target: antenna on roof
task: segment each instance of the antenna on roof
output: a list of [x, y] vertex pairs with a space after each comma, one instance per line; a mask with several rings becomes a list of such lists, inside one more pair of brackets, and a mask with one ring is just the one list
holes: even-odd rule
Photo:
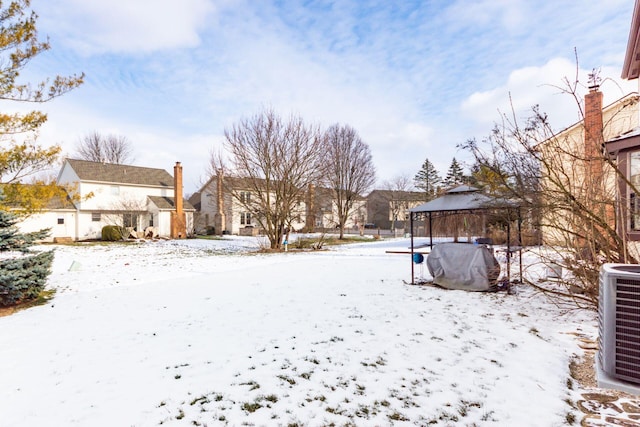
[[602, 80], [602, 79], [599, 74], [600, 74], [600, 68], [593, 68], [591, 73], [588, 74], [588, 85], [589, 89], [593, 90], [598, 89]]

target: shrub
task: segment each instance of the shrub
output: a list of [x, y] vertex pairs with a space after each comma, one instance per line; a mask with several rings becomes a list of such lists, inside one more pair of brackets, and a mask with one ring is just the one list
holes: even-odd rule
[[122, 228], [118, 226], [112, 225], [107, 225], [102, 228], [102, 232], [101, 237], [103, 241], [117, 241], [122, 240], [123, 237]]

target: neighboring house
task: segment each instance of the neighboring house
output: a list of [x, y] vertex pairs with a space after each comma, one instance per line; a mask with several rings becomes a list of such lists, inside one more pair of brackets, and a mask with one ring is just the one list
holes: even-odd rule
[[[257, 195], [252, 192], [248, 186], [244, 184], [242, 179], [231, 177], [224, 177], [220, 182], [217, 175], [213, 175], [194, 196], [192, 200], [200, 200], [196, 232], [209, 231], [216, 234], [221, 234], [221, 228], [223, 233], [246, 235], [254, 235], [261, 232], [259, 223], [257, 219], [259, 214], [256, 199]], [[292, 221], [290, 225], [293, 230], [301, 230], [305, 227], [306, 207], [305, 200], [300, 200], [292, 216]]]
[[[259, 222], [259, 208], [256, 202], [256, 195], [244, 184], [242, 179], [231, 177], [224, 177], [220, 182], [216, 174], [196, 193], [189, 199], [193, 204], [199, 206], [196, 223], [196, 231], [200, 233], [220, 234], [221, 228], [225, 233], [253, 235], [261, 232]], [[304, 198], [298, 201], [293, 212], [290, 225], [291, 229], [297, 231], [323, 229], [335, 229], [338, 224], [336, 200], [331, 189], [311, 186], [305, 192]], [[356, 201], [352, 215], [348, 218], [345, 229], [363, 227], [366, 220], [366, 200], [360, 196]], [[275, 200], [275, 194], [271, 197]]]
[[193, 229], [196, 234], [200, 234], [203, 235], [208, 233], [206, 221], [204, 216], [201, 212], [201, 198], [202, 194], [199, 190], [190, 196], [188, 200], [189, 204], [195, 209], [193, 223]]
[[[68, 235], [55, 237], [69, 237], [75, 240], [100, 239], [102, 228], [106, 225], [117, 225], [127, 227], [141, 234], [151, 226], [154, 234], [163, 237], [185, 237], [193, 228], [193, 214], [195, 210], [187, 201], [176, 205], [174, 198], [175, 183], [179, 182], [177, 194], [182, 195], [181, 165], [177, 163], [175, 168], [178, 172], [175, 178], [162, 169], [104, 163], [73, 159], [66, 159], [59, 173], [57, 181], [61, 185], [74, 185], [80, 201], [75, 202], [75, 216], [73, 220], [73, 230], [69, 227], [65, 230]], [[185, 231], [175, 231], [175, 209], [182, 209], [184, 213], [182, 223]]]
[[407, 229], [409, 226], [409, 209], [416, 207], [426, 201], [424, 192], [401, 191], [395, 190], [374, 190], [366, 197], [367, 215], [367, 222], [374, 224], [376, 228], [385, 229]]
[[[338, 225], [338, 208], [334, 190], [329, 188], [311, 186], [308, 190], [306, 204], [307, 209], [306, 214], [306, 230], [327, 229], [335, 229]], [[367, 218], [366, 198], [358, 195], [355, 199], [351, 212], [345, 224], [345, 230], [354, 229], [359, 229], [365, 225]]]

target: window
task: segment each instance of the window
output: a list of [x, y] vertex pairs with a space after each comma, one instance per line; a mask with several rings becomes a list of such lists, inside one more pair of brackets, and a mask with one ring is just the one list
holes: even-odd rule
[[240, 192], [240, 202], [244, 204], [249, 204], [250, 202], [250, 198], [251, 194], [248, 192]]
[[61, 225], [64, 224], [64, 217], [58, 217], [57, 220], [57, 224]]
[[249, 213], [241, 213], [240, 216], [240, 221], [241, 225], [251, 225], [251, 214]]
[[92, 220], [93, 222], [97, 222], [101, 221], [101, 213], [97, 212], [93, 212], [92, 215]]
[[138, 214], [132, 213], [124, 213], [123, 216], [123, 226], [126, 227], [130, 227], [136, 229], [138, 225]]
[[[632, 189], [630, 189], [629, 199], [630, 205], [630, 229], [636, 231], [640, 230], [640, 195], [634, 193]], [[630, 173], [629, 178], [631, 182], [636, 188], [640, 187], [640, 151], [630, 153]]]

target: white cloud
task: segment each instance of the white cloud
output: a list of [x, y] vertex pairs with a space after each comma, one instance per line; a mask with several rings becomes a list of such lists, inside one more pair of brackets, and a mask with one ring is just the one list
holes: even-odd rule
[[448, 18], [457, 26], [461, 27], [468, 26], [476, 26], [495, 25], [496, 21], [500, 23], [502, 27], [513, 33], [520, 33], [527, 30], [528, 22], [527, 17], [530, 13], [529, 6], [527, 2], [520, 0], [460, 0], [451, 5], [447, 13]]
[[148, 52], [165, 49], [194, 46], [201, 42], [197, 32], [203, 28], [214, 9], [210, 0], [182, 0], [178, 2], [170, 0], [113, 0], [107, 1], [61, 0], [54, 3], [43, 0], [35, 0], [32, 6], [41, 16], [40, 21], [45, 32], [49, 27], [55, 27], [58, 36], [64, 44], [68, 45], [83, 54], [92, 54], [110, 52], [128, 53], [135, 52]]
[[[564, 58], [556, 58], [539, 67], [527, 67], [512, 71], [504, 84], [491, 90], [473, 93], [462, 102], [461, 110], [465, 117], [474, 122], [478, 128], [483, 127], [488, 131], [492, 123], [500, 121], [500, 113], [511, 115], [513, 109], [519, 119], [529, 116], [534, 105], [539, 105], [541, 111], [548, 114], [551, 125], [558, 130], [573, 124], [580, 119], [579, 110], [573, 97], [562, 91], [566, 89], [565, 80], [572, 84], [575, 79], [576, 67], [574, 62]], [[599, 75], [604, 79], [601, 88], [604, 94], [605, 106], [626, 94], [637, 90], [637, 82], [623, 81], [617, 77], [620, 71], [614, 68], [603, 68]], [[592, 70], [579, 69], [578, 78], [581, 83], [577, 88], [578, 100], [582, 99], [587, 90], [588, 75]]]

